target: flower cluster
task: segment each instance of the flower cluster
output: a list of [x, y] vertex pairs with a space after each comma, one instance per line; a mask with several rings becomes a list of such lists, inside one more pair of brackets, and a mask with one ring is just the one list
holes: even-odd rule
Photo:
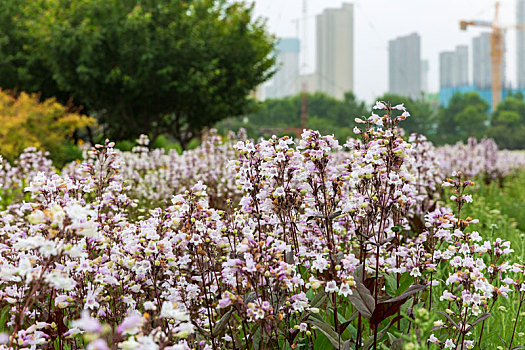
[[[392, 106], [378, 101], [370, 118], [358, 119], [357, 137], [340, 146], [336, 138], [305, 129], [300, 139], [274, 137], [256, 143], [240, 135], [225, 142], [212, 132], [199, 148], [182, 154], [148, 149], [149, 140], [143, 135], [132, 152], [119, 152], [109, 140], [86, 151], [86, 161], [68, 165], [59, 175], [42, 155], [31, 149], [12, 167], [3, 162], [1, 176], [6, 204], [0, 219], [0, 308], [8, 310], [5, 328], [0, 338], [3, 348], [35, 349], [41, 347], [103, 349], [199, 349], [314, 346], [317, 337], [322, 333], [335, 348], [376, 344], [381, 335], [401, 317], [401, 306], [408, 301], [428, 307], [447, 305], [429, 341], [444, 347], [476, 344], [470, 335], [471, 328], [484, 321], [497, 297], [525, 296], [523, 279], [513, 279], [515, 273], [523, 275], [523, 265], [509, 263], [512, 250], [507, 241], [484, 241], [482, 233], [470, 230], [477, 220], [462, 216], [462, 207], [473, 200], [465, 190], [473, 184], [462, 172], [451, 172], [450, 178], [443, 178], [437, 150], [422, 136], [413, 135], [406, 139], [398, 124], [410, 116], [403, 105]], [[453, 190], [454, 210], [436, 205], [440, 184]]]
[[525, 166], [525, 155], [520, 152], [514, 152], [505, 150], [501, 151], [493, 140], [485, 138], [478, 142], [475, 138], [469, 138], [466, 145], [460, 142], [455, 145], [447, 145], [437, 148], [437, 156], [439, 165], [443, 174], [449, 176], [455, 171], [462, 171], [468, 178], [481, 177], [488, 183], [492, 181], [497, 181], [501, 182], [507, 176], [513, 173], [517, 170]]

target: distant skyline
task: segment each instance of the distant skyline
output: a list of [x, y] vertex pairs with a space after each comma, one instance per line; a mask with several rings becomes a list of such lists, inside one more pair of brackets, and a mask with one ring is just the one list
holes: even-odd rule
[[[315, 67], [315, 15], [319, 14], [326, 8], [341, 7], [342, 3], [349, 2], [354, 4], [354, 45], [355, 49], [354, 78], [355, 94], [361, 99], [369, 103], [388, 90], [388, 41], [397, 37], [416, 32], [421, 36], [421, 59], [429, 61], [429, 73], [428, 82], [429, 92], [437, 92], [439, 88], [439, 53], [443, 51], [451, 51], [458, 45], [469, 45], [469, 61], [472, 55], [472, 38], [489, 29], [470, 26], [466, 32], [459, 29], [459, 21], [476, 19], [485, 20], [493, 20], [495, 0], [358, 0], [354, 1], [332, 0], [307, 0], [308, 14], [306, 31], [309, 39], [307, 43], [307, 58], [301, 57], [301, 66], [304, 73], [314, 72]], [[298, 37], [302, 40], [303, 28], [298, 26], [296, 20], [302, 17], [302, 8], [303, 0], [255, 0], [255, 16], [268, 18], [268, 30], [279, 37]], [[508, 30], [506, 36], [506, 76], [511, 85], [516, 86], [516, 30]], [[515, 0], [502, 0], [500, 7], [500, 20], [502, 24], [516, 24]], [[472, 82], [472, 72], [469, 72], [469, 81]]]

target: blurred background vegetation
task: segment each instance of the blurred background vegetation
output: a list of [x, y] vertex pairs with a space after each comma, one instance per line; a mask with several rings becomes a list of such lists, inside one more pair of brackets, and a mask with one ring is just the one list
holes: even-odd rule
[[[509, 95], [498, 106], [494, 112], [490, 113], [488, 104], [475, 92], [454, 95], [447, 107], [440, 107], [425, 99], [424, 94], [418, 99], [392, 94], [386, 94], [377, 97], [377, 100], [388, 102], [394, 105], [403, 103], [411, 115], [402, 125], [407, 134], [414, 133], [423, 134], [436, 145], [451, 144], [467, 141], [470, 136], [479, 139], [486, 137], [493, 137], [500, 148], [513, 149], [525, 149], [525, 102], [522, 94]], [[300, 126], [301, 105], [302, 95], [297, 95], [279, 99], [271, 99], [257, 103], [255, 111], [245, 115], [226, 119], [218, 123], [217, 127], [221, 133], [245, 127], [249, 136], [254, 138], [271, 136], [272, 134], [283, 135], [295, 135], [292, 129]], [[326, 134], [333, 134], [342, 142], [353, 135], [352, 129], [355, 125], [354, 117], [369, 116], [372, 107], [357, 99], [353, 93], [347, 92], [343, 101], [339, 100], [322, 93], [307, 94], [307, 127], [318, 130]]]
[[[253, 4], [220, 0], [185, 1], [93, 0], [12, 0], [0, 2], [0, 88], [3, 92], [0, 107], [0, 120], [6, 128], [0, 134], [0, 153], [10, 161], [26, 146], [35, 146], [48, 150], [55, 161], [62, 164], [79, 156], [78, 143], [84, 140], [95, 143], [107, 138], [115, 139], [121, 149], [130, 149], [140, 134], [149, 134], [153, 147], [184, 149], [197, 145], [203, 130], [216, 126], [223, 135], [230, 130], [246, 129], [249, 137], [256, 138], [277, 135], [296, 135], [301, 123], [301, 95], [257, 101], [251, 93], [271, 78], [277, 69], [275, 55], [276, 38], [268, 32], [264, 20], [253, 17]], [[470, 137], [493, 137], [501, 148], [525, 149], [525, 103], [522, 94], [509, 95], [492, 113], [486, 102], [475, 92], [454, 95], [447, 107], [440, 107], [423, 95], [416, 99], [387, 93], [376, 98], [394, 104], [404, 103], [412, 115], [403, 124], [406, 131], [424, 134], [437, 145], [465, 141]], [[310, 93], [306, 95], [307, 127], [335, 136], [342, 142], [353, 135], [354, 117], [369, 116], [372, 107], [359, 99], [349, 90], [341, 101], [322, 93]]]

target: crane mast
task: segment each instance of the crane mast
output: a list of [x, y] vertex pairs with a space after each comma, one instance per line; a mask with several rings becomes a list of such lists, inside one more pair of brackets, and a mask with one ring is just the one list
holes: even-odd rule
[[508, 25], [504, 26], [500, 24], [499, 17], [499, 1], [495, 3], [494, 18], [492, 22], [479, 20], [465, 21], [460, 21], [460, 30], [466, 30], [470, 26], [486, 27], [491, 29], [490, 36], [490, 41], [491, 71], [492, 108], [495, 109], [501, 101], [502, 95], [502, 67], [504, 48], [504, 34], [506, 29], [525, 29], [525, 25]]

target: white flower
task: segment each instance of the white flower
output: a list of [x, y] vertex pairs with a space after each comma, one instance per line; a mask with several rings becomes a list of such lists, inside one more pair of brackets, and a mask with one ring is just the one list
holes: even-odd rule
[[465, 202], [468, 203], [472, 203], [473, 199], [472, 200], [472, 195], [467, 195], [465, 193], [462, 197]]
[[439, 344], [440, 342], [438, 338], [433, 335], [435, 334], [431, 334], [428, 340], [427, 341], [435, 344]]
[[65, 213], [63, 209], [60, 205], [56, 204], [55, 204], [51, 207], [50, 212], [52, 215], [52, 219], [54, 224], [58, 224], [61, 228], [63, 220], [65, 216]]
[[102, 326], [100, 325], [99, 321], [91, 317], [88, 311], [84, 310], [81, 315], [81, 317], [79, 320], [75, 320], [71, 323], [71, 327], [74, 328], [78, 328], [84, 331], [86, 331], [90, 333], [94, 333], [99, 332], [102, 330]]
[[337, 292], [339, 288], [338, 289], [337, 285], [335, 281], [328, 281], [325, 287], [325, 292], [329, 293], [336, 292]]
[[68, 277], [60, 271], [55, 269], [50, 273], [46, 275], [45, 280], [48, 283], [52, 285], [55, 289], [71, 290], [75, 287], [76, 283], [74, 280]]
[[376, 101], [376, 103], [373, 107], [373, 109], [386, 109], [386, 107], [382, 102], [378, 101]]
[[147, 310], [156, 310], [157, 308], [154, 302], [150, 301], [148, 301], [144, 303], [144, 309]]
[[137, 310], [136, 312], [131, 314], [125, 318], [121, 324], [117, 327], [117, 331], [118, 333], [129, 334], [136, 334], [142, 326], [144, 322], [143, 318]]
[[338, 294], [343, 296], [346, 297], [349, 295], [352, 295], [352, 291], [348, 283], [343, 283], [339, 289]]
[[45, 222], [46, 217], [45, 216], [44, 212], [43, 212], [40, 210], [35, 210], [35, 211], [31, 213], [28, 217], [29, 224], [30, 223], [34, 225], [39, 224]]
[[402, 103], [397, 105], [393, 107], [392, 108], [392, 109], [399, 110], [405, 110], [404, 103]]
[[71, 228], [76, 230], [77, 234], [78, 234], [85, 237], [95, 237], [98, 228], [98, 224], [92, 221], [86, 221], [88, 222], [78, 223], [74, 224], [70, 226]]
[[318, 256], [314, 262], [313, 261], [312, 267], [316, 269], [317, 271], [322, 272], [326, 269], [328, 265], [328, 261], [324, 258], [322, 256]]
[[445, 348], [450, 349], [451, 349], [455, 348], [455, 344], [454, 343], [451, 339], [447, 339], [445, 343]]
[[447, 301], [453, 301], [455, 298], [454, 294], [451, 293], [445, 290], [440, 298], [440, 301], [446, 300]]
[[411, 270], [410, 275], [413, 277], [420, 277], [421, 275], [421, 273], [418, 267], [415, 267]]
[[163, 303], [161, 310], [160, 317], [163, 318], [170, 318], [181, 321], [186, 321], [186, 322], [190, 320], [189, 316], [186, 312], [182, 311], [179, 309], [174, 307], [174, 303], [167, 301]]
[[118, 348], [120, 349], [129, 350], [136, 349], [139, 347], [140, 343], [137, 342], [134, 337], [130, 337], [129, 339], [125, 341], [118, 344]]
[[28, 283], [32, 281], [32, 276], [31, 272], [33, 268], [32, 265], [30, 258], [25, 257], [21, 259], [17, 270], [18, 274], [22, 276], [26, 276], [27, 278], [26, 282]]
[[74, 221], [83, 220], [87, 219], [88, 215], [90, 217], [94, 217], [96, 213], [92, 210], [76, 203], [73, 203], [66, 207], [65, 210], [68, 216]]

